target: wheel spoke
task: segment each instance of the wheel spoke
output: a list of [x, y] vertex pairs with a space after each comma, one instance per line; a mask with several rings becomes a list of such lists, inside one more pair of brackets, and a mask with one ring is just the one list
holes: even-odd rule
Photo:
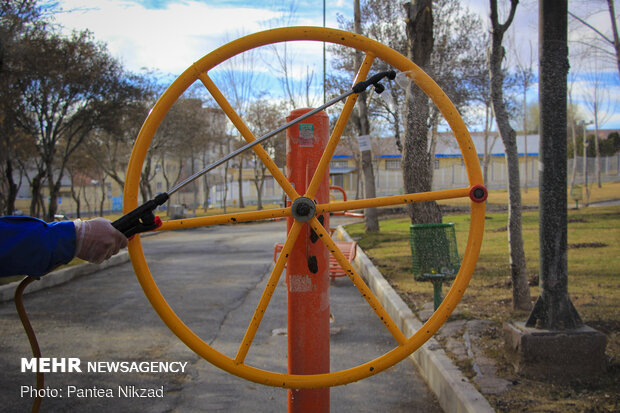
[[215, 225], [264, 220], [291, 216], [290, 208], [279, 208], [273, 209], [226, 214], [211, 216], [191, 218], [166, 221], [162, 222], [162, 226], [154, 231], [165, 231], [192, 228]]
[[336, 259], [351, 280], [371, 307], [393, 336], [400, 346], [408, 340], [395, 323], [374, 294], [358, 274], [331, 238], [326, 230], [315, 216], [310, 222], [311, 227], [319, 236], [330, 252]]
[[331, 212], [343, 211], [395, 205], [417, 202], [422, 202], [469, 197], [470, 188], [458, 188], [456, 189], [444, 190], [407, 194], [373, 198], [326, 203], [317, 205], [316, 210], [317, 214]]
[[[313, 199], [327, 170], [329, 169], [329, 165], [337, 146], [357, 100], [359, 93], [348, 96], [345, 102], [344, 107], [339, 117], [311, 181], [306, 192], [306, 196]], [[375, 57], [372, 53], [367, 53], [353, 83], [355, 84], [366, 79]]]
[[241, 343], [234, 361], [238, 364], [243, 363], [260, 324], [264, 315], [268, 305], [282, 273], [289, 256], [296, 242], [303, 224], [295, 220], [289, 232], [285, 243], [272, 272], [248, 327]]
[[[247, 126], [215, 84], [211, 78], [205, 73], [201, 73], [198, 77], [233, 124], [239, 131], [248, 144], [256, 140], [254, 135]], [[263, 147], [260, 144], [252, 147], [252, 149], [271, 173], [273, 177], [280, 185], [284, 192], [293, 200], [300, 196], [292, 186], [283, 173], [277, 166]]]

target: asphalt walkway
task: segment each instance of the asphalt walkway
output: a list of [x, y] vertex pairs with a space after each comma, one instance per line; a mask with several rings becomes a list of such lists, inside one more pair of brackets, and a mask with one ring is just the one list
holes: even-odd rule
[[[147, 301], [135, 277], [131, 264], [127, 263], [25, 296], [25, 304], [38, 337], [43, 357], [79, 357], [84, 371], [88, 362], [171, 362], [186, 363], [184, 371], [175, 373], [133, 372], [122, 373], [98, 372], [48, 373], [44, 380], [49, 395], [58, 389], [59, 396], [46, 396], [40, 412], [98, 411], [102, 412], [286, 412], [287, 390], [264, 386], [238, 378], [216, 368], [193, 353], [166, 328]], [[167, 300], [184, 322], [213, 347], [230, 356], [234, 356], [272, 267], [273, 245], [284, 240], [284, 221], [217, 227], [160, 234], [143, 239], [145, 254], [153, 275]], [[331, 365], [333, 371], [357, 365], [380, 356], [395, 346], [394, 340], [348, 279], [338, 279], [330, 288], [332, 323]], [[410, 360], [405, 360], [387, 371], [362, 381], [331, 389], [331, 411], [336, 412], [440, 412], [441, 408]], [[32, 401], [29, 386], [34, 385], [34, 373], [21, 373], [21, 358], [31, 358], [30, 348], [11, 301], [0, 304], [1, 353], [0, 360], [0, 405], [4, 412], [28, 412]], [[286, 291], [283, 275], [246, 360], [251, 365], [273, 371], [286, 372]], [[129, 397], [119, 393], [118, 386], [163, 390], [163, 397]], [[105, 394], [110, 388], [113, 396]]]

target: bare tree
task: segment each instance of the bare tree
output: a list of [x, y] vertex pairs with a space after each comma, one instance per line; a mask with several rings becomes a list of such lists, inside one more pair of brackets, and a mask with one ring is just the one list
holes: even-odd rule
[[[361, 22], [364, 28], [365, 35], [406, 55], [406, 40], [404, 10], [398, 3], [380, 0], [365, 0], [361, 5]], [[380, 95], [382, 99], [370, 99], [369, 104], [369, 118], [383, 118], [391, 125], [397, 147], [402, 153], [402, 137], [403, 121], [402, 108], [404, 104], [404, 95], [397, 87], [389, 87]], [[377, 71], [384, 71], [393, 69], [380, 60], [373, 63]]]
[[[262, 55], [262, 59], [276, 76], [289, 110], [301, 107], [315, 107], [322, 97], [322, 92], [315, 88], [315, 84], [318, 80], [315, 74], [315, 70], [304, 60], [304, 54], [296, 51], [295, 42], [281, 42], [283, 43], [270, 44]], [[293, 26], [297, 24], [298, 16], [297, 12], [298, 4], [296, 0], [280, 0], [275, 4], [281, 13], [278, 17], [268, 21], [268, 28]]]
[[[85, 185], [84, 184], [84, 179], [82, 179], [82, 172], [85, 165], [75, 165], [74, 163], [70, 163], [67, 168], [71, 183], [71, 194], [75, 204], [76, 217], [81, 219], [81, 213], [82, 189]], [[78, 159], [85, 160], [85, 157], [75, 157]]]
[[[220, 107], [208, 106], [205, 109], [205, 116], [208, 126], [208, 139], [203, 142], [203, 147], [199, 149], [201, 165], [201, 169], [205, 168], [216, 160], [217, 150], [225, 140], [229, 139], [226, 133], [226, 116]], [[210, 190], [213, 184], [217, 184], [216, 179], [217, 175], [211, 174], [205, 174], [202, 179], [203, 183], [203, 206], [205, 211], [209, 208], [210, 200]]]
[[[248, 108], [252, 100], [262, 93], [261, 87], [263, 79], [260, 74], [255, 68], [259, 58], [257, 49], [252, 49], [233, 57], [227, 60], [218, 66], [214, 77], [222, 86], [222, 92], [227, 95], [230, 105], [243, 120], [247, 115]], [[238, 169], [238, 188], [239, 206], [244, 208], [243, 191], [243, 178], [242, 174], [244, 161], [251, 155], [247, 154], [241, 154], [235, 158], [236, 163], [235, 165]], [[238, 141], [245, 143], [239, 133]], [[225, 164], [226, 171], [228, 171], [230, 161]], [[231, 144], [230, 150], [236, 145]], [[235, 129], [232, 133], [238, 133]]]
[[15, 86], [28, 67], [25, 63], [22, 51], [24, 40], [40, 35], [46, 31], [48, 13], [56, 10], [53, 4], [51, 8], [44, 8], [35, 0], [0, 1], [0, 171], [0, 214], [12, 215], [15, 208], [15, 200], [21, 179], [15, 180], [15, 173], [28, 177], [26, 168], [20, 168], [19, 163], [23, 165], [34, 149], [34, 137], [31, 132], [23, 129], [23, 117], [25, 110], [21, 92]]
[[[470, 12], [458, 0], [441, 0], [433, 2], [433, 33], [434, 43], [429, 65], [425, 69], [442, 88], [459, 110], [467, 116], [468, 112], [472, 112], [470, 102], [478, 100], [479, 94], [475, 86], [481, 76], [488, 75], [485, 52], [488, 42], [488, 36], [471, 36], [472, 32], [482, 31], [482, 21], [478, 15]], [[385, 44], [406, 55], [407, 45], [405, 8], [399, 7], [394, 3], [377, 0], [365, 0], [363, 8], [363, 23], [368, 36]], [[401, 133], [403, 116], [400, 109], [404, 107], [403, 94], [396, 88], [389, 88], [389, 94], [385, 92], [380, 96], [388, 98], [370, 100], [369, 111], [371, 118], [383, 117], [392, 125], [397, 146], [402, 153]], [[428, 122], [430, 130], [428, 153], [433, 159], [438, 127], [444, 121], [437, 107], [429, 101], [430, 109]], [[389, 70], [377, 61], [377, 70]], [[431, 180], [435, 168], [430, 168], [428, 172]]]
[[269, 53], [264, 54], [263, 59], [276, 76], [282, 91], [291, 110], [301, 107], [315, 107], [319, 101], [319, 95], [315, 93], [313, 88], [316, 81], [315, 70], [309, 65], [298, 64], [302, 59], [298, 53], [295, 53], [293, 45], [288, 42], [269, 45]]
[[497, 142], [498, 136], [496, 135], [491, 136], [490, 131], [491, 126], [494, 122], [492, 109], [489, 101], [489, 105], [485, 105], [485, 111], [483, 139], [484, 143], [483, 154], [483, 178], [486, 183], [488, 176], [488, 171], [492, 155], [493, 148], [496, 142]]
[[617, 18], [615, 9], [614, 0], [606, 0], [610, 21], [610, 26], [606, 30], [600, 27], [596, 27], [596, 24], [588, 22], [588, 19], [601, 11], [595, 7], [591, 7], [592, 1], [588, 6], [589, 11], [587, 16], [579, 16], [575, 13], [569, 11], [568, 14], [574, 19], [582, 25], [588, 28], [594, 36], [586, 38], [579, 38], [576, 42], [592, 50], [606, 60], [614, 62], [620, 75], [620, 38], [618, 28]]
[[568, 104], [568, 121], [571, 132], [571, 139], [573, 155], [572, 169], [570, 181], [570, 191], [572, 191], [575, 185], [578, 159], [578, 138], [577, 140], [578, 128], [579, 108], [573, 102], [573, 91], [574, 87], [577, 82], [577, 76], [575, 71], [569, 71], [567, 84]]
[[527, 92], [534, 78], [533, 68], [534, 58], [531, 41], [529, 44], [529, 56], [521, 57], [518, 48], [514, 42], [516, 34], [511, 37], [512, 42], [513, 56], [515, 60], [515, 70], [516, 82], [521, 86], [522, 100], [522, 121], [524, 145], [524, 179], [523, 184], [524, 192], [527, 193], [528, 189], [528, 151], [527, 144], [528, 132], [527, 125], [528, 123], [527, 118], [528, 114], [527, 107]]
[[[430, 66], [429, 73], [449, 97], [453, 103], [465, 116], [476, 111], [470, 103], [480, 101], [475, 85], [479, 82], [481, 77], [488, 79], [487, 57], [485, 52], [488, 45], [488, 35], [471, 36], [471, 32], [483, 32], [483, 26], [480, 18], [477, 14], [469, 12], [459, 0], [440, 0], [434, 2], [434, 20], [433, 29], [434, 43]], [[437, 142], [437, 132], [441, 123], [446, 124], [438, 108], [434, 104], [430, 104], [430, 142], [428, 151], [430, 160], [434, 159]], [[429, 165], [428, 175], [431, 183], [435, 169], [433, 165]]]
[[599, 132], [600, 126], [608, 121], [614, 113], [617, 102], [611, 94], [604, 79], [604, 75], [595, 56], [591, 63], [590, 68], [585, 76], [587, 80], [583, 91], [584, 103], [594, 122], [595, 130], [594, 145], [595, 143], [595, 173], [598, 187], [601, 188], [601, 174], [600, 141]]
[[[365, 198], [376, 198], [375, 180], [372, 159], [372, 151], [362, 151], [362, 169], [364, 177]], [[360, 136], [370, 135], [370, 124], [368, 114], [368, 93], [362, 92], [357, 101], [357, 114], [354, 118]], [[378, 213], [376, 208], [367, 208], [365, 211], [365, 228], [366, 232], [379, 232]], [[354, 27], [356, 33], [362, 34], [360, 0], [354, 0]], [[356, 51], [354, 59], [356, 68], [361, 68], [363, 59], [361, 51]]]
[[123, 111], [116, 114], [115, 119], [110, 121], [106, 130], [94, 130], [87, 138], [84, 143], [86, 150], [80, 152], [90, 161], [98, 165], [104, 172], [108, 176], [120, 186], [124, 188], [125, 180], [125, 174], [132, 147], [142, 125], [163, 89], [155, 80], [155, 74], [148, 72], [143, 74], [129, 76], [130, 81], [136, 88], [136, 96], [125, 106]]
[[[199, 162], [199, 154], [208, 139], [208, 122], [202, 99], [190, 97], [184, 97], [176, 101], [162, 122], [156, 134], [159, 141], [163, 142], [159, 151], [159, 164], [168, 190], [183, 178], [194, 174], [197, 170], [197, 162]], [[195, 180], [181, 191], [192, 192], [193, 196], [192, 208], [196, 209], [198, 202], [199, 184]]]
[[504, 82], [504, 73], [501, 66], [505, 55], [505, 50], [502, 44], [504, 35], [513, 21], [517, 6], [519, 0], [511, 0], [511, 5], [509, 13], [504, 23], [500, 23], [497, 4], [497, 0], [490, 0], [490, 15], [492, 28], [491, 33], [491, 48], [489, 58], [489, 69], [493, 107], [497, 124], [505, 149], [508, 174], [509, 209], [509, 219], [508, 228], [511, 276], [513, 288], [513, 308], [528, 311], [531, 307], [531, 301], [527, 273], [525, 255], [523, 247], [521, 201], [519, 169], [519, 163], [516, 140], [516, 133], [510, 125], [503, 94]]
[[[223, 178], [222, 176], [223, 184], [223, 191], [222, 204], [223, 212], [227, 214], [227, 200], [229, 184], [229, 162], [225, 162], [223, 170]], [[226, 140], [226, 142], [220, 145], [220, 158], [231, 152], [231, 145], [230, 140]]]
[[[271, 103], [266, 99], [257, 99], [250, 105], [248, 116], [249, 124], [252, 129], [255, 136], [261, 136], [275, 129], [284, 123], [283, 121], [286, 117], [285, 110], [282, 104]], [[268, 176], [268, 170], [266, 166], [254, 152], [252, 161], [253, 167], [253, 180], [257, 193], [257, 210], [263, 209], [262, 197], [265, 180]], [[285, 153], [286, 140], [276, 138], [265, 141], [260, 145], [276, 160], [276, 153]], [[277, 166], [283, 166], [282, 163], [276, 162]]]
[[[423, 91], [411, 82], [406, 91], [405, 134], [402, 159], [403, 179], [406, 193], [424, 192], [431, 190], [432, 180], [429, 174], [431, 167], [431, 158], [428, 151], [429, 127], [428, 119], [430, 114], [429, 99]], [[429, 72], [434, 44], [433, 29], [434, 20], [433, 15], [434, 6], [431, 0], [423, 0], [404, 4], [406, 12], [407, 57], [423, 70]], [[409, 214], [412, 223], [440, 223], [442, 218], [438, 205], [434, 202], [414, 203], [409, 204]]]
[[98, 128], [105, 129], [112, 116], [109, 114], [122, 110], [128, 98], [134, 93], [134, 89], [130, 84], [125, 82], [120, 66], [107, 52], [103, 46], [94, 43], [89, 32], [74, 33], [69, 39], [58, 35], [45, 33], [28, 40], [22, 47], [30, 69], [28, 73], [19, 80], [18, 84], [24, 99], [26, 112], [28, 116], [26, 127], [37, 135], [36, 148], [41, 161], [39, 173], [45, 180], [50, 198], [46, 218], [52, 220], [58, 208], [58, 196], [68, 160], [92, 130]]
[[[494, 122], [494, 116], [492, 108], [492, 103], [490, 90], [489, 71], [485, 70], [472, 80], [471, 86], [475, 92], [475, 97], [472, 101], [480, 104], [484, 107], [483, 122], [484, 126], [483, 135], [483, 155], [482, 160], [483, 178], [486, 183], [488, 176], [488, 169], [490, 164], [492, 151], [498, 137], [497, 135], [491, 135], [491, 129]], [[488, 44], [488, 35], [487, 37], [487, 46]]]
[[[355, 165], [355, 171], [358, 171], [355, 175], [356, 179], [355, 186], [355, 199], [359, 199], [362, 195], [361, 174], [361, 153], [359, 149], [357, 126], [352, 122], [347, 122], [339, 141], [339, 147], [346, 147], [346, 152], [352, 154]], [[327, 89], [335, 96], [344, 92], [342, 85], [350, 84], [350, 75], [343, 75], [334, 71], [327, 78]], [[330, 130], [335, 125], [336, 117], [330, 118]], [[343, 102], [334, 105], [334, 108], [342, 108]], [[352, 117], [356, 115], [355, 111], [352, 111]], [[335, 62], [341, 59], [334, 59]], [[336, 109], [334, 112], [338, 112]]]
[[[405, 89], [413, 90], [416, 96], [409, 96], [410, 101], [404, 101], [407, 97], [396, 88], [390, 88], [380, 96], [388, 95], [388, 99], [365, 99], [366, 104], [365, 113], [367, 114], [370, 131], [370, 119], [382, 118], [388, 121], [396, 139], [397, 148], [405, 153], [404, 146], [409, 146], [408, 154], [403, 155], [403, 175], [405, 182], [405, 190], [409, 192], [427, 191], [431, 189], [435, 140], [432, 132], [436, 132], [442, 119], [437, 110], [424, 93], [419, 90], [415, 84], [411, 83]], [[470, 34], [480, 22], [475, 15], [464, 12], [457, 1], [443, 0], [431, 5], [440, 17], [441, 25], [430, 23], [428, 36], [432, 39], [439, 38], [439, 44], [435, 54], [433, 46], [428, 51], [427, 62], [422, 69], [432, 75], [457, 105], [462, 107], [472, 95], [469, 91], [472, 80], [467, 76], [473, 73], [471, 62], [475, 61], [474, 54], [467, 51], [473, 49], [479, 51], [485, 47], [471, 47], [475, 41]], [[367, 0], [363, 4], [361, 18], [351, 23], [341, 19], [340, 24], [343, 28], [360, 32], [356, 27], [363, 26], [363, 34], [375, 39], [411, 57], [410, 50], [422, 50], [419, 44], [412, 48], [407, 36], [412, 19], [409, 15], [409, 6], [424, 10], [423, 2], [416, 2], [405, 7], [398, 7], [392, 2], [383, 2], [376, 0]], [[420, 222], [441, 222], [441, 216], [438, 206], [433, 202], [415, 205], [411, 207]], [[358, 112], [352, 115], [352, 119], [358, 128], [364, 128], [364, 123]], [[478, 53], [478, 72], [484, 71], [484, 53]], [[338, 54], [341, 62], [339, 67], [346, 68], [350, 63], [345, 54]], [[407, 120], [412, 121], [414, 116], [419, 119], [417, 132]], [[377, 70], [389, 70], [379, 61], [372, 64]], [[413, 149], [412, 141], [414, 135], [418, 137], [417, 148]], [[404, 128], [406, 142], [403, 146], [400, 133]], [[424, 217], [427, 211], [432, 211], [433, 218]], [[421, 60], [412, 59], [419, 65]], [[420, 38], [427, 34], [419, 33]], [[412, 102], [418, 105], [412, 108]], [[427, 107], [420, 109], [424, 103]], [[358, 66], [359, 62], [350, 66]], [[406, 109], [401, 114], [401, 108]], [[359, 132], [363, 135], [369, 132]]]

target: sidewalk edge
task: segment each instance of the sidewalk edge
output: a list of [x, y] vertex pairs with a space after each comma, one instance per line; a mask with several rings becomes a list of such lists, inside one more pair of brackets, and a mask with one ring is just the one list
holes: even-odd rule
[[[409, 357], [416, 365], [432, 391], [434, 392], [443, 410], [450, 413], [479, 413], [496, 412], [480, 392], [463, 376], [459, 369], [455, 366], [435, 339], [431, 338], [419, 349]], [[352, 264], [374, 293], [405, 335], [409, 337], [423, 325], [407, 305], [389, 284], [360, 247], [358, 245], [356, 257]], [[348, 241], [353, 241], [343, 227], [339, 225], [336, 237]]]
[[[94, 273], [94, 272], [125, 263], [129, 261], [129, 255], [127, 250], [124, 250], [103, 263], [99, 264], [86, 263], [54, 271], [42, 277], [37, 281], [28, 286], [23, 294], [28, 294], [37, 291], [65, 283], [78, 277]], [[21, 281], [14, 282], [0, 286], [0, 302], [10, 301], [14, 299], [15, 290]]]

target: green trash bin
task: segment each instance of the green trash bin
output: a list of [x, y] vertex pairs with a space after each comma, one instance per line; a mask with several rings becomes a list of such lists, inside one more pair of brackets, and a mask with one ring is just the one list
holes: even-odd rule
[[580, 200], [583, 200], [583, 190], [581, 186], [577, 185], [576, 185], [572, 187], [570, 191], [570, 198], [576, 202], [576, 209], [580, 209], [579, 208], [578, 204]]
[[434, 309], [438, 308], [442, 301], [442, 282], [453, 280], [460, 269], [460, 260], [458, 254], [454, 223], [441, 224], [415, 224], [410, 226], [410, 241], [412, 257], [414, 280], [419, 281], [431, 281], [434, 289]]

